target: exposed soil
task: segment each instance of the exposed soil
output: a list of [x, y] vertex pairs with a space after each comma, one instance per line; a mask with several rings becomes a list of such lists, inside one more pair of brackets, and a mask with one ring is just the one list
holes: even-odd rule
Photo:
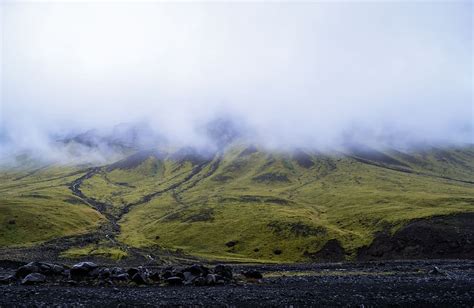
[[[0, 306], [62, 306], [169, 306], [173, 305], [188, 306], [287, 306], [291, 305], [302, 306], [351, 306], [355, 307], [382, 306], [398, 307], [402, 306], [425, 307], [439, 306], [448, 307], [472, 307], [474, 303], [474, 261], [448, 260], [443, 261], [401, 261], [358, 263], [342, 263], [295, 265], [269, 265], [253, 266], [233, 265], [234, 272], [251, 269], [260, 271], [264, 278], [259, 280], [252, 279], [220, 286], [141, 286], [96, 286], [42, 285], [35, 286], [7, 285], [0, 286]], [[2, 269], [3, 273], [11, 273], [12, 269], [7, 266]]]

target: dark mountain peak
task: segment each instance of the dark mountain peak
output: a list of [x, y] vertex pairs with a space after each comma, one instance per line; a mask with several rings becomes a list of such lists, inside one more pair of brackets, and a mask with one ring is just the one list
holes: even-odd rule
[[118, 169], [126, 170], [133, 169], [137, 167], [150, 158], [158, 159], [164, 159], [166, 155], [160, 151], [153, 149], [149, 149], [151, 150], [146, 150], [140, 151], [119, 161], [108, 166], [107, 169], [108, 172]]

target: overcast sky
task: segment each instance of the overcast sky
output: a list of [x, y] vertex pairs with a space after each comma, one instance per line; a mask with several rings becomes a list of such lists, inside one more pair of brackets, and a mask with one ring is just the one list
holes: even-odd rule
[[122, 122], [148, 121], [156, 130], [172, 139], [192, 143], [196, 138], [196, 127], [222, 114], [234, 115], [250, 127], [261, 142], [281, 146], [319, 146], [337, 144], [349, 135], [361, 142], [369, 140], [380, 142], [473, 142], [473, 2], [452, 0], [432, 2], [393, 1], [389, 2], [248, 3], [94, 2], [27, 2], [7, 1], [1, 4], [1, 65], [2, 79], [1, 124], [3, 138], [8, 137], [17, 147], [35, 147], [52, 135], [112, 126]]

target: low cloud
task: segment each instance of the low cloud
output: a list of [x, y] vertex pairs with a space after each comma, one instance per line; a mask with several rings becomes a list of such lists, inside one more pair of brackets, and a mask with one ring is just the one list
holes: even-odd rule
[[[152, 146], [164, 140], [175, 145], [209, 146], [209, 134], [203, 128], [217, 119], [229, 119], [250, 141], [271, 147], [285, 149], [298, 147], [329, 148], [350, 142], [384, 146], [415, 146], [419, 144], [473, 143], [472, 4], [468, 1], [370, 3], [366, 2], [270, 3], [177, 3], [166, 2], [122, 3], [98, 2], [9, 2], [1, 4], [1, 63], [2, 73], [0, 155], [5, 157], [21, 149], [51, 155], [57, 152], [57, 141], [89, 131], [112, 131], [120, 123], [136, 123], [147, 128], [141, 144]], [[100, 151], [101, 155], [110, 155], [108, 151]]]

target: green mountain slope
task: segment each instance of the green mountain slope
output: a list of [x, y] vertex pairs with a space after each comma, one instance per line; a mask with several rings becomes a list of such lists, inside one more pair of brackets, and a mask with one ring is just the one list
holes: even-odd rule
[[[442, 149], [432, 148], [409, 152], [391, 150], [380, 151], [360, 146], [327, 153], [302, 150], [285, 153], [267, 151], [251, 145], [235, 144], [223, 152], [212, 155], [202, 155], [189, 148], [172, 152], [146, 151], [136, 153], [120, 161], [97, 168], [77, 169], [53, 166], [33, 171], [4, 171], [1, 176], [0, 207], [8, 209], [0, 211], [2, 245], [29, 245], [63, 235], [80, 234], [87, 232], [98, 232], [109, 239], [96, 241], [92, 250], [90, 244], [78, 243], [64, 254], [78, 256], [106, 249], [122, 250], [125, 254], [138, 251], [179, 251], [189, 255], [212, 259], [267, 262], [292, 262], [324, 259], [321, 253], [331, 248], [329, 258], [348, 259], [356, 258], [361, 248], [371, 244], [379, 232], [395, 233], [410, 223], [424, 218], [474, 212], [474, 147]], [[27, 237], [35, 228], [21, 224], [7, 224], [16, 217], [45, 222], [53, 227], [47, 232]]]

